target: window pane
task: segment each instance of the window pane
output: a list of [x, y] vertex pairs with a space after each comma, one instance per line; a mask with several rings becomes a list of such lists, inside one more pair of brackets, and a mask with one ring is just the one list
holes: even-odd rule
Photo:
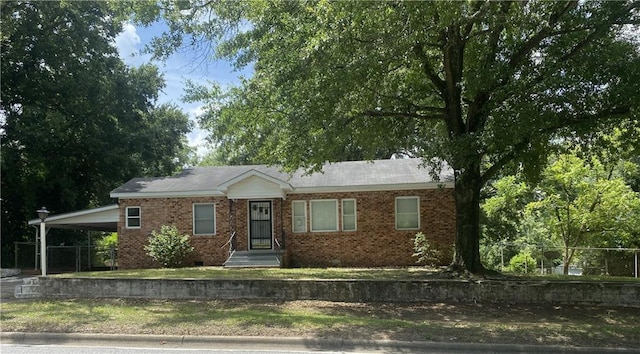
[[127, 222], [127, 226], [130, 227], [140, 227], [140, 218], [138, 217], [136, 218], [128, 218]]
[[306, 222], [304, 217], [294, 217], [294, 227], [293, 231], [296, 232], [305, 232], [306, 230]]
[[417, 198], [399, 198], [401, 199], [397, 199], [397, 213], [413, 213], [417, 212]]
[[212, 220], [198, 220], [195, 225], [195, 234], [214, 234], [214, 221]]
[[353, 200], [344, 200], [343, 203], [343, 214], [346, 215], [354, 215], [355, 213], [355, 201]]
[[306, 219], [306, 201], [292, 201], [293, 217], [293, 232], [307, 232]]
[[304, 216], [305, 214], [305, 202], [303, 201], [294, 201], [293, 204], [293, 212], [294, 216]]
[[126, 227], [129, 228], [139, 228], [141, 225], [141, 216], [140, 207], [127, 207], [126, 210]]
[[356, 230], [356, 213], [355, 200], [342, 200], [342, 213], [343, 231], [352, 231]]
[[352, 231], [356, 229], [355, 218], [355, 216], [344, 216], [343, 219], [343, 230], [346, 231]]
[[413, 214], [398, 214], [396, 219], [397, 221], [397, 226], [396, 224], [397, 229], [415, 229], [419, 228], [417, 215]]
[[396, 229], [402, 230], [403, 229], [419, 229], [419, 199], [416, 197], [410, 197], [406, 198], [396, 198]]
[[214, 204], [202, 204], [198, 205], [194, 205], [194, 213], [193, 218], [194, 230], [194, 234], [199, 235], [209, 234], [207, 235], [215, 234], [215, 208]]
[[211, 219], [213, 218], [214, 210], [214, 206], [212, 205], [195, 205], [194, 212], [196, 220], [209, 218]]
[[333, 200], [328, 200], [326, 201], [311, 201], [311, 217], [312, 223], [311, 227], [312, 231], [337, 231], [337, 201]]

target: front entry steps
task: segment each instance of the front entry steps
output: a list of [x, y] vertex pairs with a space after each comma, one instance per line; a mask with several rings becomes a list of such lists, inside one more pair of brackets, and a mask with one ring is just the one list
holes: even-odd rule
[[224, 267], [229, 268], [277, 268], [281, 267], [281, 258], [276, 251], [269, 250], [267, 251], [235, 251], [224, 264]]

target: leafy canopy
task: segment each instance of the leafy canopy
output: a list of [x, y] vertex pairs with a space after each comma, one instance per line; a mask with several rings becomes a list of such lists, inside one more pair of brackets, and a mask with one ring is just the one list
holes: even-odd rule
[[135, 176], [172, 174], [188, 156], [185, 134], [191, 129], [188, 119], [175, 105], [157, 105], [158, 92], [164, 87], [164, 78], [152, 64], [129, 69], [118, 56], [113, 40], [121, 29], [121, 23], [106, 3], [97, 1], [1, 1], [2, 27], [0, 31], [2, 58], [0, 64], [2, 83], [0, 106], [0, 132], [2, 180], [2, 237], [3, 261], [14, 259], [5, 253], [13, 249], [13, 241], [23, 241], [34, 234], [28, 230], [26, 221], [35, 217], [35, 210], [44, 205], [55, 214], [110, 203], [109, 192], [118, 185]]
[[493, 1], [417, 2], [353, 2], [260, 0], [237, 2], [194, 0], [174, 3], [169, 1], [136, 6], [139, 22], [148, 23], [161, 16], [169, 23], [169, 32], [157, 40], [153, 50], [160, 57], [187, 44], [212, 49], [217, 57], [231, 59], [240, 67], [252, 64], [256, 73], [236, 87], [197, 90], [193, 97], [208, 102], [208, 111], [199, 118], [202, 125], [211, 131], [211, 138], [226, 154], [239, 154], [292, 169], [302, 166], [318, 170], [324, 162], [356, 157], [365, 159], [396, 154], [422, 157], [427, 163], [436, 164], [445, 161], [456, 170], [457, 235], [454, 266], [474, 272], [482, 271], [479, 254], [480, 189], [503, 169], [521, 166], [533, 174], [541, 170], [552, 143], [637, 118], [637, 105], [640, 100], [640, 59], [637, 40], [628, 34], [639, 24], [638, 1], [560, 1], [497, 2]]

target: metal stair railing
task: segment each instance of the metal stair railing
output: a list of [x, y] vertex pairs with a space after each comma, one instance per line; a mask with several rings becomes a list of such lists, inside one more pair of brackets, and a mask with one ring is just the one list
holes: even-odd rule
[[232, 257], [235, 252], [237, 247], [236, 232], [234, 231], [231, 235], [229, 239], [224, 245], [219, 248], [224, 249], [228, 244], [229, 248], [227, 260], [225, 262], [225, 263]]

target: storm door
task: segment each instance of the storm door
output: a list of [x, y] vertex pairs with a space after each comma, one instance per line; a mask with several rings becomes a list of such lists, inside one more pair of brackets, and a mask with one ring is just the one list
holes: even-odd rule
[[267, 201], [262, 201], [258, 202], [254, 201], [249, 201], [249, 212], [250, 218], [249, 222], [250, 232], [250, 250], [271, 249], [272, 247], [272, 217], [271, 202]]

